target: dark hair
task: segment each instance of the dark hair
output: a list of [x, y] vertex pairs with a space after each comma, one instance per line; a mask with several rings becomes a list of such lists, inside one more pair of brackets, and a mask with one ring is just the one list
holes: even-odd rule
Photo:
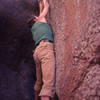
[[34, 15], [35, 16], [37, 16], [38, 17], [40, 13], [39, 2], [38, 0], [33, 0], [33, 13], [30, 17], [27, 22], [30, 28], [32, 27], [35, 22], [34, 18], [35, 19]]

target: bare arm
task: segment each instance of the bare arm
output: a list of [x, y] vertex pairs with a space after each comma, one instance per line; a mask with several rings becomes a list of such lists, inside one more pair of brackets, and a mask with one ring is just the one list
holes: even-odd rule
[[[36, 19], [35, 19], [35, 21], [46, 22], [47, 24], [46, 15], [48, 14], [48, 10], [49, 10], [49, 5], [48, 3], [47, 0], [43, 0], [43, 5], [42, 6], [40, 6], [40, 14], [39, 17], [37, 17], [35, 16]], [[43, 7], [44, 6], [44, 7]], [[43, 8], [43, 9], [42, 9]]]
[[47, 14], [49, 9], [49, 5], [47, 1], [48, 0], [43, 0], [43, 3], [44, 7], [42, 12], [40, 12], [39, 18], [47, 17], [46, 16]]

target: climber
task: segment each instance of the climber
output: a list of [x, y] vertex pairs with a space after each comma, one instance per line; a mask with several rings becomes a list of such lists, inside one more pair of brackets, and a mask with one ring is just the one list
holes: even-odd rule
[[[35, 40], [35, 46], [36, 46], [33, 56], [35, 61], [36, 67], [36, 77], [37, 79], [34, 87], [35, 95], [35, 100], [40, 100], [38, 99], [45, 100], [52, 100], [50, 99], [54, 96], [55, 90], [55, 61], [53, 45], [53, 34], [49, 25], [47, 22], [46, 18], [49, 8], [49, 4], [47, 0], [40, 0], [38, 1], [39, 5], [40, 12], [39, 16], [34, 16], [34, 19], [32, 20], [33, 24], [31, 30], [33, 37], [34, 42]], [[39, 93], [39, 97], [38, 95]]]

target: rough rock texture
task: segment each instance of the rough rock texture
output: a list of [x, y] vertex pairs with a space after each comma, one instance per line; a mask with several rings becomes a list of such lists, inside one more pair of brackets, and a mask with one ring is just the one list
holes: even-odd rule
[[50, 23], [54, 32], [55, 39], [55, 43], [56, 67], [56, 90], [59, 100], [100, 100], [100, 38], [100, 1], [98, 0], [53, 0], [49, 3], [51, 7], [49, 17], [50, 19]]
[[[56, 92], [59, 99], [60, 100], [100, 100], [100, 38], [100, 0], [49, 0], [50, 4], [49, 21], [52, 27], [54, 33], [55, 43], [56, 68]], [[33, 85], [35, 80], [34, 69], [34, 63], [32, 57], [32, 47], [33, 49], [32, 37], [29, 29], [26, 23], [28, 16], [32, 14], [32, 0], [0, 0], [0, 100], [33, 100]]]

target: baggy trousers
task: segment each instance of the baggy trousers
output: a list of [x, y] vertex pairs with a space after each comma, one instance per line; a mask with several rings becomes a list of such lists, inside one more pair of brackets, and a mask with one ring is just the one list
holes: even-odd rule
[[34, 88], [35, 91], [39, 92], [39, 96], [48, 96], [53, 97], [55, 93], [55, 59], [54, 54], [53, 43], [49, 42], [41, 41], [37, 47], [36, 48], [34, 52], [34, 58], [36, 66], [36, 76], [37, 78]]

